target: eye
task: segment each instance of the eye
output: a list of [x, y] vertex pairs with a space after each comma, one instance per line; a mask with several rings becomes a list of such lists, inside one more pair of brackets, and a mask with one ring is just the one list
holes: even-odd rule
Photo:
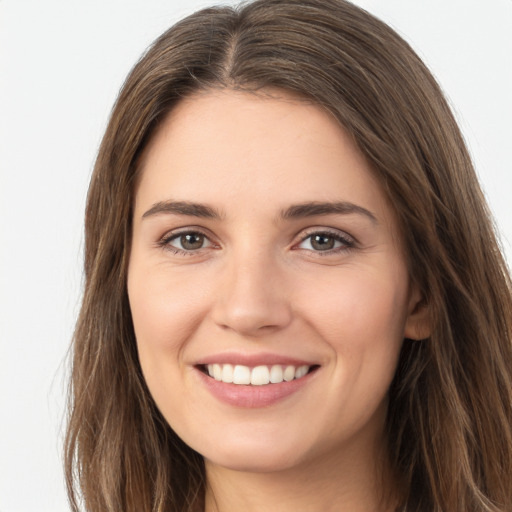
[[297, 246], [300, 249], [304, 249], [317, 252], [327, 252], [352, 248], [355, 242], [352, 238], [347, 235], [343, 235], [340, 233], [335, 233], [326, 231], [328, 232], [316, 232], [308, 234]]
[[197, 231], [188, 231], [175, 234], [171, 234], [162, 238], [160, 245], [177, 253], [188, 253], [209, 247], [213, 245], [206, 235]]

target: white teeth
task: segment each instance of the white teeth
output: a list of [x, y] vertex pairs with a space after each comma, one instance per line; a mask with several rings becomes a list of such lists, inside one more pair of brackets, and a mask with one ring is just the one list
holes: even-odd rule
[[234, 369], [232, 365], [230, 364], [224, 364], [222, 368], [222, 379], [221, 377], [222, 382], [227, 383], [232, 383], [233, 381]]
[[284, 380], [288, 382], [293, 380], [295, 377], [295, 367], [293, 366], [287, 366], [284, 371], [283, 374], [283, 376]]
[[305, 365], [298, 367], [295, 371], [295, 379], [298, 379], [304, 376], [308, 373], [309, 367], [310, 366]]
[[251, 375], [251, 385], [264, 385], [269, 384], [270, 380], [270, 373], [268, 367], [264, 366], [259, 366], [252, 369]]
[[279, 383], [283, 381], [283, 370], [281, 366], [279, 365], [273, 365], [270, 371], [270, 382], [273, 383]]
[[310, 366], [304, 365], [297, 367], [290, 365], [284, 367], [280, 365], [274, 365], [270, 367], [262, 365], [251, 368], [243, 365], [219, 364], [209, 364], [207, 367], [208, 374], [217, 381], [221, 381], [225, 383], [232, 383], [242, 385], [253, 385], [257, 386], [280, 383], [284, 381], [288, 382], [293, 380], [302, 378], [309, 372]]
[[251, 380], [251, 371], [249, 367], [240, 365], [236, 365], [234, 368], [233, 379], [233, 384], [246, 384], [244, 385], [250, 384]]
[[215, 379], [216, 380], [221, 381], [222, 377], [222, 369], [221, 365], [217, 364], [214, 364], [213, 367], [213, 375]]

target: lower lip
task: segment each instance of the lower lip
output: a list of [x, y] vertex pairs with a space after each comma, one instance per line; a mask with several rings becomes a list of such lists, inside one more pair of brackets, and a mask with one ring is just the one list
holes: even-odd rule
[[317, 371], [310, 372], [304, 377], [287, 382], [257, 386], [251, 385], [240, 385], [218, 381], [207, 375], [199, 369], [196, 369], [202, 382], [207, 388], [211, 394], [221, 401], [232, 406], [247, 408], [257, 408], [268, 407], [281, 401], [303, 388], [311, 379]]

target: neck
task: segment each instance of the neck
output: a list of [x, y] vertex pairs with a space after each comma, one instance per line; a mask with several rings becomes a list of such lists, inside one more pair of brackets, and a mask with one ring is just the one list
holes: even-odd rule
[[205, 512], [259, 512], [263, 510], [271, 510], [275, 512], [291, 512], [317, 510], [328, 512], [392, 512], [396, 507], [396, 482], [386, 456], [382, 448], [369, 450], [363, 454], [357, 446], [337, 453], [325, 454], [303, 464], [298, 464], [291, 468], [273, 472], [254, 472], [240, 471], [218, 466], [206, 460], [207, 489], [205, 499]]

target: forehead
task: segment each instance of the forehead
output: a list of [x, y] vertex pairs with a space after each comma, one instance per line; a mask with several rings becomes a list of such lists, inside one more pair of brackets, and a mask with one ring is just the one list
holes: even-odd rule
[[213, 204], [221, 203], [223, 210], [237, 208], [240, 212], [250, 207], [286, 208], [289, 204], [310, 201], [332, 201], [349, 200], [387, 215], [388, 205], [368, 163], [349, 135], [329, 113], [314, 104], [281, 92], [266, 96], [234, 91], [214, 90], [187, 98], [180, 102], [163, 121], [145, 149], [140, 166], [141, 175], [136, 198], [136, 209], [167, 199], [184, 200]]

